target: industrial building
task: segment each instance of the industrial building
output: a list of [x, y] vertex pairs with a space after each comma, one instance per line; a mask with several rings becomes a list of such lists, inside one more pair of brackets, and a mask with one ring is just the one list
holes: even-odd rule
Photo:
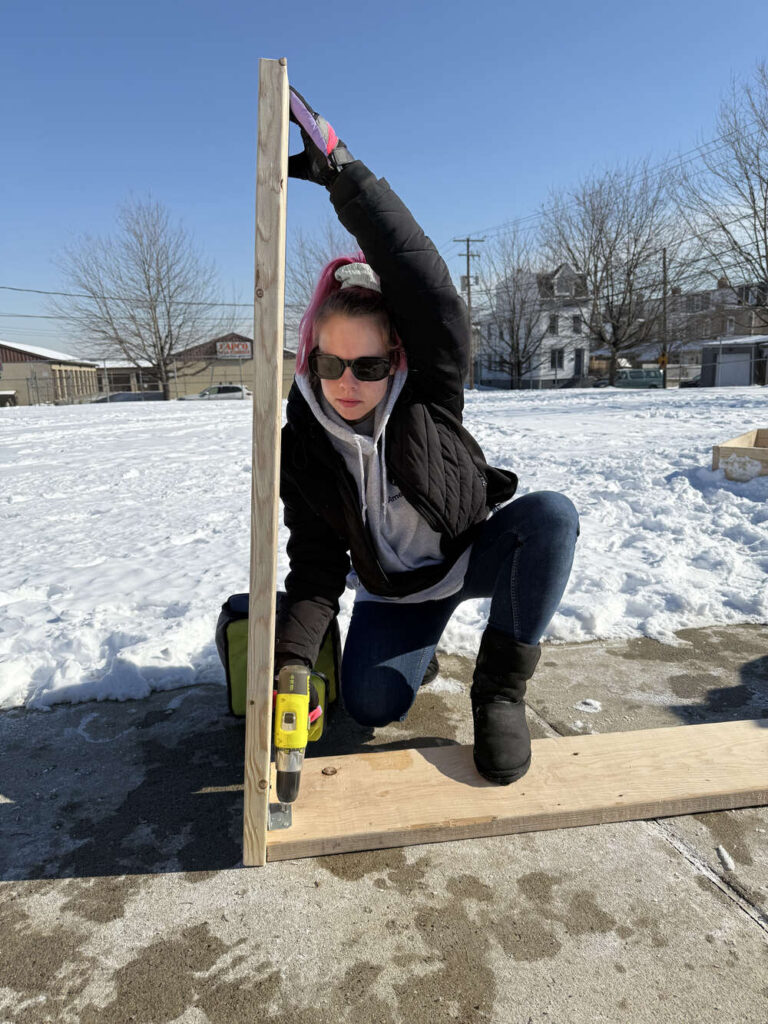
[[[171, 398], [194, 393], [214, 384], [242, 384], [254, 391], [255, 385], [252, 339], [236, 333], [230, 333], [176, 354], [171, 369]], [[282, 396], [286, 398], [295, 374], [295, 352], [283, 349], [283, 377]]]
[[85, 401], [98, 395], [97, 364], [76, 358], [72, 355], [41, 347], [0, 340], [0, 406], [27, 405]]
[[[0, 341], [0, 406], [29, 405], [48, 403], [62, 404], [88, 402], [101, 394], [127, 391], [137, 393], [156, 392], [160, 386], [155, 370], [148, 364], [136, 365], [117, 359], [96, 363], [79, 359], [70, 354], [36, 346]], [[198, 392], [214, 384], [242, 384], [254, 391], [253, 341], [242, 335], [231, 333], [177, 353], [170, 365], [169, 397], [173, 399]], [[286, 398], [295, 373], [295, 353], [285, 349], [283, 353], [283, 372], [282, 395]]]

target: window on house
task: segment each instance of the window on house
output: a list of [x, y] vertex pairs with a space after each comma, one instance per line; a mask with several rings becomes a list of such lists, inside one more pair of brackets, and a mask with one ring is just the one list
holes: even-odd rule
[[726, 335], [733, 335], [735, 332], [735, 317], [728, 317], [726, 321]]
[[558, 321], [559, 319], [557, 314], [552, 314], [549, 318], [549, 326], [548, 333], [555, 335], [559, 334], [558, 327]]
[[759, 300], [759, 293], [758, 288], [748, 285], [737, 286], [736, 293], [740, 302], [746, 305], [756, 305]]
[[560, 348], [561, 349], [554, 349], [550, 350], [550, 369], [564, 369], [564, 349]]
[[574, 315], [572, 319], [572, 332], [575, 334], [582, 334], [582, 319], [581, 315]]

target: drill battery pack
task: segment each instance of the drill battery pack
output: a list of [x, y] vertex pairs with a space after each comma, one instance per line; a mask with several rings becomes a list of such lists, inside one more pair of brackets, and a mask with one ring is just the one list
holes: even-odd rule
[[[230, 596], [222, 607], [216, 629], [216, 646], [225, 671], [230, 711], [234, 716], [243, 717], [246, 712], [248, 632], [249, 595], [245, 593]], [[341, 647], [338, 621], [334, 618], [327, 630], [323, 640], [317, 661], [312, 671], [311, 682], [316, 687], [323, 713], [311, 726], [309, 734], [310, 743], [321, 738], [329, 708], [334, 705], [338, 697], [340, 679]], [[285, 593], [277, 591], [277, 610]]]

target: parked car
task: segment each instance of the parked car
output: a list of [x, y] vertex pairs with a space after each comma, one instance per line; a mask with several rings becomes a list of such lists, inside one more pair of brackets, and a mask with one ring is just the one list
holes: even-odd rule
[[686, 380], [681, 379], [679, 383], [679, 388], [688, 388], [699, 387], [702, 385], [700, 383], [701, 379], [700, 375], [693, 378]]
[[634, 388], [659, 389], [663, 387], [663, 376], [661, 370], [657, 369], [627, 369], [623, 368], [618, 370], [616, 375], [615, 386], [621, 388]]
[[[614, 386], [620, 388], [663, 389], [663, 376], [661, 370], [655, 369], [643, 369], [621, 368], [617, 370]], [[610, 387], [609, 377], [597, 379], [594, 383], [593, 387]]]
[[252, 392], [246, 387], [241, 385], [227, 384], [212, 385], [199, 393], [178, 397], [180, 401], [190, 400], [194, 401], [217, 400], [227, 400], [252, 398]]
[[155, 401], [160, 401], [164, 400], [164, 393], [161, 391], [147, 391], [145, 392], [117, 392], [104, 395], [92, 400], [91, 404], [134, 402]]

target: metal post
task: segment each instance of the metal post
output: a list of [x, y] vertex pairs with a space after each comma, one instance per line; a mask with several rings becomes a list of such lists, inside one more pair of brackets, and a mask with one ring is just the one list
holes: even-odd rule
[[466, 245], [466, 271], [467, 293], [467, 302], [469, 325], [469, 390], [474, 389], [474, 332], [472, 322], [471, 286], [470, 262], [472, 257], [479, 255], [471, 253], [470, 246], [473, 243], [477, 243], [484, 242], [484, 238], [478, 239], [467, 238], [454, 238], [453, 242], [464, 242]]
[[663, 366], [662, 370], [663, 376], [663, 388], [667, 389], [667, 363], [668, 359], [667, 346], [667, 287], [668, 283], [667, 266], [667, 251], [665, 246], [662, 251], [663, 286], [662, 301], [662, 344]]

